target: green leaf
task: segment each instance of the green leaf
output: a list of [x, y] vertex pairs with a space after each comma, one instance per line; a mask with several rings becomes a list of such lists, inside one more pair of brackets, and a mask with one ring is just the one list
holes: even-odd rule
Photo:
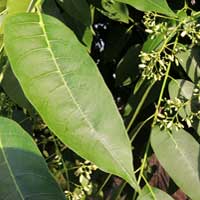
[[151, 193], [147, 186], [146, 186], [141, 190], [141, 194], [138, 196], [137, 200], [155, 200], [156, 197], [156, 200], [174, 200], [165, 192], [164, 192], [161, 190], [157, 188], [151, 187], [151, 191], [152, 189]]
[[[167, 31], [164, 33], [160, 33], [155, 36], [153, 35], [149, 35], [149, 36], [145, 42], [142, 49], [143, 52], [149, 53], [153, 51], [159, 51], [162, 47], [164, 43], [164, 42], [166, 39], [167, 36], [168, 40], [168, 41], [174, 37], [175, 33], [171, 34], [173, 33], [171, 31]], [[172, 27], [173, 26], [169, 27], [172, 28]]]
[[195, 83], [200, 82], [200, 57], [199, 52], [200, 48], [199, 47], [195, 47], [191, 49], [188, 49], [179, 53], [176, 55], [180, 63], [187, 74], [191, 80]]
[[121, 86], [125, 86], [129, 85], [135, 81], [138, 78], [139, 72], [138, 64], [140, 63], [140, 59], [138, 56], [140, 52], [141, 48], [141, 46], [140, 45], [136, 45], [131, 47], [130, 47], [125, 55], [120, 61], [117, 66], [116, 75], [116, 85]]
[[8, 13], [11, 14], [22, 12], [24, 12], [28, 10], [30, 3], [31, 5], [32, 0], [7, 0], [7, 5]]
[[91, 24], [91, 17], [90, 8], [86, 0], [57, 0], [57, 1], [62, 8], [63, 8], [65, 12], [73, 18], [77, 20], [87, 26], [90, 26]]
[[[180, 99], [181, 101], [185, 103], [185, 106], [181, 109], [179, 111], [179, 115], [183, 118], [185, 118], [193, 113], [198, 113], [198, 112], [200, 109], [200, 103], [198, 97], [194, 95], [194, 90], [195, 86], [192, 82], [180, 79], [175, 81], [173, 79], [169, 84], [169, 92], [170, 98], [174, 100], [176, 98]], [[194, 116], [193, 120], [192, 124], [191, 122], [192, 127], [196, 130], [199, 135], [200, 135], [200, 123], [198, 118]]]
[[188, 133], [182, 129], [178, 131], [172, 130], [172, 134], [167, 131], [161, 131], [159, 127], [155, 126], [152, 130], [151, 137], [151, 144], [156, 155], [159, 160], [164, 168], [179, 187], [193, 200], [200, 200], [200, 185], [199, 172], [200, 174], [199, 165], [199, 157], [200, 147], [197, 141]]
[[29, 14], [24, 13], [8, 17], [5, 22], [4, 31], [5, 35], [4, 39], [5, 47], [13, 71], [20, 83], [26, 96], [42, 117], [51, 130], [67, 145], [78, 154], [84, 158], [89, 160], [96, 164], [99, 168], [107, 172], [115, 174], [122, 177], [137, 189], [133, 171], [131, 147], [129, 139], [113, 99], [103, 80], [94, 62], [87, 53], [85, 47], [79, 43], [73, 32], [62, 23], [55, 18], [45, 15], [29, 13]]
[[1, 83], [2, 88], [3, 88], [6, 93], [11, 99], [14, 102], [19, 106], [28, 110], [30, 114], [33, 114], [34, 110], [32, 106], [26, 98], [20, 86], [18, 81], [14, 75], [10, 66], [11, 65], [8, 65], [3, 75], [3, 79]]
[[142, 51], [147, 53], [151, 53], [151, 51], [157, 51], [161, 48], [166, 36], [166, 35], [162, 33], [158, 35], [154, 38], [150, 38], [152, 37], [150, 35], [143, 45]]
[[115, 1], [120, 2], [128, 4], [139, 10], [147, 12], [148, 11], [152, 11], [168, 15], [169, 16], [176, 16], [174, 12], [170, 9], [166, 1], [167, 0], [117, 0]]
[[129, 22], [129, 12], [127, 7], [126, 4], [121, 3], [110, 0], [101, 0], [101, 4], [102, 8], [98, 8], [98, 12], [99, 11], [103, 14], [111, 19], [122, 22], [127, 23]]
[[1, 199], [12, 200], [36, 199], [45, 200], [64, 200], [65, 196], [64, 195], [50, 173], [46, 164], [44, 160], [37, 147], [32, 139], [18, 124], [11, 120], [4, 118], [0, 117], [0, 181], [0, 193]]

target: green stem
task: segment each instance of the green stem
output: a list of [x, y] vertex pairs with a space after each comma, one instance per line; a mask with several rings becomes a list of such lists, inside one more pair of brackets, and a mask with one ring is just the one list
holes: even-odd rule
[[153, 198], [153, 200], [157, 200], [157, 199], [154, 192], [153, 191], [151, 187], [146, 178], [142, 175], [142, 177], [146, 184]]
[[102, 185], [101, 186], [96, 194], [96, 196], [100, 194], [100, 193], [103, 189], [110, 179], [112, 175], [113, 174], [109, 174], [106, 178]]
[[[150, 147], [150, 139], [149, 139], [147, 144], [144, 156], [142, 162], [141, 168], [137, 182], [138, 186], [140, 184], [141, 180], [141, 179], [143, 175], [144, 170], [147, 158], [149, 149]], [[137, 192], [134, 192], [133, 199], [134, 200], [136, 198]]]
[[158, 103], [157, 104], [155, 113], [152, 127], [155, 125], [158, 117], [160, 105], [162, 100], [163, 96], [167, 81], [169, 73], [171, 66], [171, 62], [169, 62], [167, 70], [165, 76], [161, 90], [159, 97]]
[[[165, 75], [161, 90], [159, 97], [158, 103], [157, 104], [154, 118], [153, 122], [152, 127], [156, 124], [157, 118], [158, 118], [159, 110], [163, 96], [165, 88], [166, 88], [167, 80], [169, 76], [170, 68], [171, 70], [171, 64], [173, 63], [169, 62], [168, 65]], [[175, 40], [173, 48], [173, 53], [177, 45], [178, 41], [178, 39], [179, 35], [177, 35]], [[178, 24], [180, 25], [176, 27], [176, 31], [178, 28], [178, 27], [182, 24]]]
[[28, 10], [27, 8], [27, 12], [31, 12], [35, 3], [36, 0], [32, 0], [29, 5]]
[[145, 124], [155, 116], [153, 115], [152, 115], [144, 121], [139, 124], [136, 130], [133, 131], [134, 133], [131, 138], [131, 144], [133, 142], [137, 135]]
[[120, 198], [120, 196], [127, 183], [127, 182], [124, 181], [120, 187], [120, 189], [114, 198], [115, 199], [112, 198], [111, 200], [121, 199]]
[[129, 123], [127, 127], [127, 131], [128, 133], [135, 120], [145, 101], [152, 87], [155, 83], [155, 81], [153, 80], [146, 90], [143, 96], [142, 97], [142, 98], [137, 107]]

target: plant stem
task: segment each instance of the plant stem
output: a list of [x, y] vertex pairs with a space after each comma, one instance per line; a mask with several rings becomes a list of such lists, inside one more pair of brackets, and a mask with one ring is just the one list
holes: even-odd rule
[[144, 176], [143, 174], [142, 177], [146, 184], [153, 198], [153, 200], [157, 200], [157, 199], [151, 187], [148, 182]]
[[[157, 118], [158, 118], [159, 110], [163, 96], [167, 81], [171, 67], [172, 62], [169, 62], [168, 65], [165, 75], [161, 90], [159, 97], [158, 103], [157, 104], [154, 118], [153, 122], [152, 127], [156, 124]], [[178, 39], [179, 35], [177, 35], [175, 40], [173, 48], [173, 53], [177, 45], [178, 41]], [[177, 25], [176, 31], [177, 29], [180, 25], [180, 23], [178, 27]]]
[[[142, 177], [143, 175], [144, 170], [147, 158], [149, 149], [150, 147], [150, 140], [149, 138], [146, 148], [145, 153], [143, 158], [141, 167], [138, 179], [137, 183], [139, 186]], [[135, 192], [133, 196], [133, 200], [137, 197], [136, 196], [137, 192]]]
[[34, 5], [36, 1], [37, 0], [32, 0], [29, 5], [28, 10], [27, 8], [27, 12], [31, 12]]
[[113, 174], [109, 174], [106, 178], [105, 180], [101, 186], [96, 194], [96, 195], [100, 194], [100, 193], [103, 189], [110, 179], [112, 175]]
[[152, 87], [155, 83], [155, 81], [153, 80], [146, 90], [143, 96], [142, 97], [142, 98], [137, 107], [129, 123], [127, 127], [127, 131], [128, 133], [130, 129], [134, 122], [136, 118], [139, 113], [139, 112], [143, 105]]
[[133, 131], [134, 133], [131, 138], [131, 144], [133, 142], [137, 135], [145, 124], [155, 116], [153, 115], [152, 115], [144, 121], [140, 123], [135, 131]]

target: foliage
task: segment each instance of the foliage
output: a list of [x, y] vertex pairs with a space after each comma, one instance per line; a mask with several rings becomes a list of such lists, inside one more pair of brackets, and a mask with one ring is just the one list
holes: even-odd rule
[[[0, 195], [4, 199], [67, 199], [71, 200], [100, 199], [167, 200], [172, 198], [174, 192], [180, 189], [193, 200], [200, 200], [199, 181], [200, 90], [200, 58], [199, 54], [200, 34], [200, 13], [197, 2], [192, 2], [180, 0], [180, 5], [162, 0], [103, 0], [99, 1], [93, 0], [17, 0], [0, 1], [0, 20], [1, 24], [0, 33], [0, 110], [1, 117], [0, 122], [0, 166], [1, 170]], [[155, 153], [157, 160], [156, 164], [157, 170], [162, 172], [156, 172], [152, 163], [152, 157]], [[156, 175], [161, 178], [156, 183], [153, 179]], [[164, 177], [158, 173], [165, 173]]]

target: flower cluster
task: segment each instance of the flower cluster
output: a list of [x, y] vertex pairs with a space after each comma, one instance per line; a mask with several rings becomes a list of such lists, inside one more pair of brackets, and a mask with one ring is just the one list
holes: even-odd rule
[[172, 129], [173, 126], [177, 129], [184, 128], [183, 123], [184, 121], [188, 128], [193, 127], [193, 123], [197, 120], [200, 120], [200, 110], [197, 108], [194, 110], [191, 109], [191, 104], [195, 104], [196, 106], [195, 107], [198, 107], [200, 103], [200, 84], [197, 84], [195, 88], [193, 90], [193, 94], [191, 98], [192, 99], [187, 99], [181, 96], [179, 98], [175, 97], [174, 99], [163, 99], [162, 104], [162, 105], [159, 110], [157, 121], [158, 125], [159, 123], [160, 128], [168, 129]]
[[84, 163], [77, 161], [76, 162], [77, 166], [78, 164], [78, 168], [75, 172], [75, 174], [78, 178], [79, 177], [80, 186], [76, 186], [75, 190], [73, 192], [65, 191], [65, 193], [67, 197], [71, 197], [72, 200], [79, 200], [83, 199], [86, 195], [91, 195], [93, 186], [90, 180], [91, 180], [91, 174], [98, 168], [93, 164], [89, 162], [91, 161], [85, 161]]
[[180, 121], [178, 115], [179, 110], [183, 107], [183, 104], [179, 98], [175, 98], [174, 100], [164, 98], [162, 104], [163, 102], [163, 106], [161, 107], [160, 107], [158, 115], [157, 122], [159, 124], [160, 128], [169, 129], [170, 129], [174, 126], [177, 130], [181, 128], [184, 128], [183, 124]]
[[183, 37], [188, 36], [190, 39], [193, 45], [198, 44], [200, 41], [200, 25], [197, 20], [192, 17], [193, 16], [187, 16], [189, 17], [185, 18], [182, 29], [180, 36]]
[[150, 53], [143, 52], [141, 51], [140, 55], [139, 55], [141, 59], [141, 64], [139, 64], [139, 67], [142, 71], [142, 76], [145, 78], [150, 79], [161, 80], [161, 79], [164, 75], [166, 71], [168, 63], [168, 59], [167, 61], [166, 57], [161, 57], [160, 53], [158, 52], [153, 51]]
[[161, 34], [165, 35], [163, 36], [165, 37], [169, 31], [168, 23], [165, 21], [160, 21], [158, 22], [157, 18], [157, 14], [153, 12], [148, 12], [144, 15], [143, 19], [145, 20], [143, 22], [146, 28], [145, 31], [146, 32], [150, 34], [150, 38], [153, 39], [157, 36]]
[[162, 53], [154, 51], [148, 53], [141, 51], [139, 56], [141, 59], [141, 64], [139, 64], [139, 67], [142, 72], [142, 75], [144, 78], [157, 80], [161, 80], [165, 73], [170, 62], [175, 62], [176, 65], [179, 65], [179, 63], [178, 59], [174, 56], [172, 52], [170, 54], [169, 51], [170, 50], [166, 51], [167, 47], [162, 52]]

